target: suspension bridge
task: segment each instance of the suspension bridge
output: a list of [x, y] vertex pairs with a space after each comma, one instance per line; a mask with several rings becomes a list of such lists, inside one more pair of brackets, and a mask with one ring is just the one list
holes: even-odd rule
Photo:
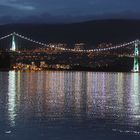
[[124, 48], [128, 47], [128, 46], [132, 48], [133, 50], [133, 57], [134, 59], [132, 71], [135, 72], [139, 72], [139, 48], [140, 40], [134, 40], [130, 42], [124, 43], [123, 44], [109, 47], [102, 48], [88, 49], [78, 49], [80, 50], [68, 48], [58, 47], [54, 45], [48, 46], [48, 44], [40, 42], [41, 41], [37, 41], [25, 36], [19, 34], [15, 32], [12, 33], [2, 37], [0, 37], [0, 41], [4, 40], [8, 38], [12, 38], [10, 39], [11, 41], [10, 45], [11, 47], [7, 50], [10, 52], [18, 52], [19, 50], [19, 48], [16, 41], [16, 37], [20, 38], [21, 39], [35, 44], [46, 48], [50, 47], [49, 48], [66, 52], [77, 53], [86, 53], [84, 54], [89, 53], [87, 54], [92, 53], [98, 53], [98, 54], [106, 52], [113, 51]]

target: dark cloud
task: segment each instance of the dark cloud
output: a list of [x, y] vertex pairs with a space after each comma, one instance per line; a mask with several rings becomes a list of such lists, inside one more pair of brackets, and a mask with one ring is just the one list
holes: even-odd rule
[[[34, 17], [34, 21], [40, 18], [46, 22], [46, 21], [51, 20], [57, 22], [58, 19], [62, 20], [62, 22], [68, 18], [79, 19], [83, 18], [83, 20], [89, 18], [87, 17], [92, 17], [97, 19], [98, 18], [120, 18], [139, 18], [140, 8], [139, 9], [140, 1], [140, 0], [0, 0], [0, 18], [7, 17], [9, 17], [13, 19], [20, 19], [31, 19], [28, 17]], [[49, 16], [48, 20], [46, 20], [45, 16], [44, 16], [47, 12], [47, 18], [49, 14]]]
[[20, 0], [1, 0], [0, 3], [1, 6], [5, 6], [10, 7], [21, 10], [24, 10], [22, 11], [27, 10], [27, 11], [30, 10], [34, 10], [35, 9], [33, 5], [31, 3], [27, 3], [23, 1], [22, 3]]

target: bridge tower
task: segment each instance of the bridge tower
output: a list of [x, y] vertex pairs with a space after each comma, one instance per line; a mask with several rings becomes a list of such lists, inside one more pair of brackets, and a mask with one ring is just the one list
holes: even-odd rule
[[139, 72], [139, 63], [138, 59], [139, 55], [138, 44], [139, 46], [138, 41], [135, 42], [134, 55], [134, 61], [133, 72]]
[[15, 33], [13, 33], [12, 38], [12, 46], [10, 50], [12, 51], [16, 51], [16, 46], [15, 37]]

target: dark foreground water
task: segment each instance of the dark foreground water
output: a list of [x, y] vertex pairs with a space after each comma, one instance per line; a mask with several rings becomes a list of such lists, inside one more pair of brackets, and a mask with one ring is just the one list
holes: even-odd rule
[[83, 72], [57, 72], [53, 71], [45, 72], [16, 72], [13, 71], [9, 72], [0, 72], [0, 140], [13, 140], [11, 139], [20, 140], [119, 140], [140, 139], [140, 75], [132, 73], [105, 73]]

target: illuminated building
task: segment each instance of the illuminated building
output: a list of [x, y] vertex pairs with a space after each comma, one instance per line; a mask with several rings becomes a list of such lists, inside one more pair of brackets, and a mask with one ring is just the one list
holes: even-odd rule
[[75, 44], [74, 49], [77, 50], [83, 50], [85, 46], [85, 43], [77, 43], [79, 44]]

